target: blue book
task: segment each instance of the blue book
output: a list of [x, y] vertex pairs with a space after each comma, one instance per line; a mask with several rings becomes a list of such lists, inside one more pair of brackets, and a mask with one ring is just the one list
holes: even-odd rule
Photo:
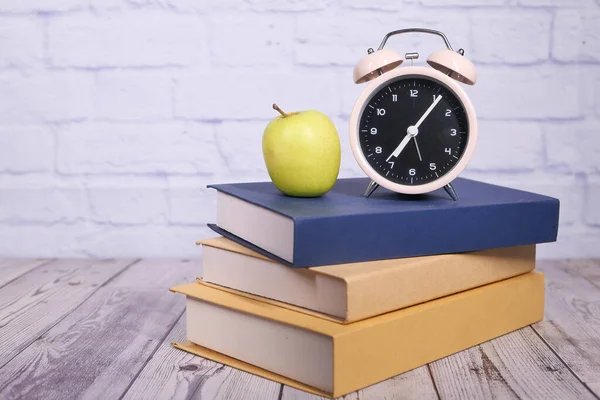
[[305, 267], [461, 252], [556, 241], [558, 231], [559, 199], [462, 178], [457, 179], [452, 183], [461, 199], [454, 201], [442, 190], [422, 195], [402, 195], [380, 188], [368, 198], [362, 197], [369, 180], [365, 178], [339, 179], [331, 191], [319, 198], [295, 198], [284, 195], [269, 182], [208, 185], [217, 190], [217, 223], [208, 225], [214, 231], [275, 261], [291, 267]]

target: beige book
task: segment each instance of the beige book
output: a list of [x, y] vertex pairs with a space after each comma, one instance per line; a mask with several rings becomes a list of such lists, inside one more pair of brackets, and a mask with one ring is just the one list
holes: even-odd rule
[[225, 238], [215, 238], [198, 242], [203, 245], [203, 282], [236, 291], [277, 301], [280, 306], [289, 307], [301, 311], [323, 313], [322, 318], [332, 318], [341, 323], [353, 322], [512, 277], [532, 271], [535, 266], [535, 245], [530, 245], [487, 250], [467, 253], [416, 257], [306, 268], [291, 268], [275, 262], [247, 248]]
[[237, 295], [196, 283], [175, 287], [170, 290], [187, 295], [187, 341], [174, 346], [202, 356], [307, 391], [332, 397], [341, 396], [541, 320], [544, 312], [544, 277], [540, 272], [526, 274], [350, 324], [344, 325]]

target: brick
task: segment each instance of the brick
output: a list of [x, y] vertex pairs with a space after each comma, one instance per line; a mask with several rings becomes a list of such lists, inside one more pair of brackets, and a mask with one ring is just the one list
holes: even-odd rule
[[84, 192], [78, 189], [70, 189], [45, 187], [47, 188], [20, 188], [0, 189], [0, 221], [3, 223], [10, 223], [14, 224], [35, 222], [42, 223], [73, 222], [87, 217], [87, 203]]
[[486, 6], [496, 6], [506, 4], [508, 0], [489, 0], [491, 1], [483, 0], [421, 0], [421, 3], [426, 6], [430, 6], [461, 7]]
[[398, 11], [402, 10], [405, 11], [409, 5], [417, 3], [417, 0], [380, 0], [376, 2], [371, 1], [367, 0], [342, 0], [341, 3], [342, 6], [354, 9], [361, 9], [383, 11]]
[[111, 11], [123, 9], [127, 8], [131, 4], [141, 5], [145, 1], [121, 0], [89, 0], [90, 6], [95, 12], [109, 10]]
[[266, 173], [266, 167], [262, 150], [262, 135], [269, 121], [249, 122], [227, 122], [227, 121], [215, 126], [215, 132], [220, 149], [225, 158], [229, 171], [233, 173], [255, 172]]
[[54, 12], [72, 11], [82, 9], [88, 6], [88, 0], [55, 0], [51, 1], [43, 0], [22, 0], [16, 1], [6, 0], [1, 2], [0, 3], [0, 12], [17, 13]]
[[[110, 258], [146, 257], [153, 258], [199, 258], [202, 250], [194, 244], [196, 240], [215, 236], [208, 227], [160, 226], [149, 227], [139, 226], [125, 227], [84, 223], [70, 225], [58, 224], [50, 226], [36, 225], [17, 226], [0, 224], [0, 256], [7, 257], [52, 258], [50, 257], [69, 258], [77, 257]], [[197, 275], [202, 275], [200, 270]]]
[[383, 33], [372, 30], [367, 30], [357, 35], [356, 26], [388, 26], [392, 24], [393, 18], [391, 14], [342, 10], [337, 12], [301, 14], [297, 16], [295, 55], [296, 62], [305, 65], [325, 66], [338, 65], [354, 66], [362, 57], [366, 56], [368, 47], [377, 48], [383, 37]]
[[600, 24], [600, 10], [596, 9], [587, 9], [585, 10], [557, 10], [553, 26], [553, 36], [552, 57], [557, 60], [566, 62], [589, 61], [596, 62], [600, 61], [600, 36], [597, 28]]
[[591, 120], [593, 121], [581, 121], [563, 124], [547, 124], [544, 128], [547, 166], [561, 171], [570, 172], [600, 172], [600, 143], [597, 138], [600, 131], [600, 122]]
[[293, 36], [293, 21], [291, 16], [274, 14], [255, 16], [242, 15], [230, 16], [216, 15], [211, 19], [210, 28], [210, 46], [212, 58], [216, 66], [274, 66], [287, 65], [291, 66], [292, 62]]
[[349, 117], [351, 115], [352, 111], [356, 104], [356, 101], [362, 92], [365, 90], [366, 86], [365, 84], [354, 84], [352, 76], [352, 70], [350, 69], [339, 74], [342, 78], [342, 110], [341, 115], [345, 117]]
[[54, 170], [54, 141], [52, 133], [48, 128], [39, 126], [0, 126], [0, 172], [44, 172]]
[[338, 118], [333, 120], [340, 137], [341, 151], [341, 158], [339, 178], [358, 177], [365, 176], [355, 159], [350, 146], [350, 142], [348, 134], [349, 128], [349, 123], [347, 118]]
[[0, 18], [0, 50], [0, 67], [29, 67], [39, 65], [43, 57], [43, 31], [41, 21], [33, 19], [9, 18]]
[[85, 73], [72, 72], [42, 72], [28, 77], [16, 72], [5, 72], [0, 74], [0, 120], [4, 123], [28, 123], [42, 121], [60, 121], [84, 119], [91, 116], [93, 108], [91, 95], [93, 75]]
[[[107, 3], [111, 4], [118, 2], [142, 6], [156, 6], [180, 12], [189, 12], [207, 14], [211, 13], [242, 12], [250, 9], [249, 4], [243, 0], [230, 0], [226, 1], [218, 0], [204, 0], [200, 1], [194, 0], [111, 0]], [[101, 8], [105, 6], [106, 0], [92, 0], [97, 8]]]
[[96, 80], [94, 97], [95, 103], [95, 115], [97, 119], [118, 120], [129, 120], [148, 121], [166, 119], [172, 117], [171, 91], [173, 81], [166, 72], [143, 71], [117, 72], [110, 71], [100, 73]]
[[306, 1], [296, 0], [230, 0], [226, 1], [214, 0], [203, 0], [203, 1], [191, 0], [91, 0], [95, 8], [121, 8], [127, 4], [144, 5], [156, 5], [184, 12], [196, 12], [210, 14], [230, 12], [261, 11], [310, 11], [324, 9], [328, 4], [329, 0], [310, 0]]
[[588, 1], [586, 0], [518, 0], [518, 4], [535, 7], [546, 7], [551, 6], [564, 8], [567, 7], [580, 7]]
[[57, 167], [60, 172], [67, 174], [92, 173], [90, 174], [117, 173], [123, 174], [132, 173], [159, 174], [169, 173], [176, 174], [198, 174], [210, 176], [218, 172], [222, 164], [211, 125], [185, 123], [159, 124], [124, 124], [90, 123], [64, 126], [57, 130]]
[[588, 83], [579, 74], [577, 68], [548, 65], [521, 68], [478, 66], [478, 82], [472, 87], [468, 87], [467, 91], [480, 118], [487, 118], [500, 119], [504, 118], [523, 119], [569, 119], [581, 117], [580, 100], [580, 86]]
[[67, 258], [72, 257], [85, 257], [90, 255], [87, 250], [77, 244], [91, 234], [101, 232], [101, 228], [84, 223], [77, 224], [68, 224], [38, 225], [31, 224], [27, 225], [14, 225], [0, 224], [0, 255], [3, 257], [17, 257], [48, 258], [63, 257]]
[[216, 191], [213, 189], [206, 188], [206, 184], [217, 183], [216, 179], [199, 182], [197, 178], [181, 177], [169, 177], [168, 200], [169, 198], [169, 213], [168, 217], [169, 223], [188, 225], [201, 226], [207, 223], [213, 223], [216, 219]]
[[590, 64], [592, 63], [581, 64], [581, 63], [577, 65], [578, 72], [581, 80], [580, 85], [580, 108], [583, 115], [588, 116], [596, 114], [600, 115], [600, 64]]
[[155, 11], [141, 11], [102, 15], [81, 15], [76, 18], [69, 17], [55, 18], [50, 21], [48, 34], [49, 40], [49, 55], [53, 66], [100, 67], [172, 66], [206, 65], [208, 60], [207, 31], [202, 18], [194, 15], [180, 15]]
[[305, 1], [301, 0], [247, 0], [253, 10], [262, 11], [312, 11], [326, 8], [329, 2], [328, 0], [309, 0]]
[[468, 166], [469, 170], [506, 171], [519, 171], [532, 170], [542, 165], [543, 161], [542, 142], [542, 130], [538, 124], [529, 122], [487, 121], [483, 120], [478, 123], [478, 141], [471, 161]]
[[76, 189], [81, 190], [85, 189], [86, 176], [67, 176], [58, 174], [42, 173], [28, 173], [24, 174], [20, 173], [14, 174], [8, 174], [0, 174], [0, 189], [44, 189], [48, 188], [69, 190], [70, 189]]
[[596, 110], [596, 114], [600, 116], [600, 78], [597, 82], [596, 80], [595, 88], [596, 102], [595, 106]]
[[[106, 226], [99, 230], [95, 230], [88, 234], [79, 238], [76, 242], [67, 247], [63, 252], [75, 254], [83, 253], [91, 257], [109, 257], [120, 258], [144, 256], [150, 258], [199, 258], [202, 250], [195, 244], [196, 240], [217, 236], [207, 226], [200, 227], [196, 226], [144, 226], [124, 227]], [[202, 275], [200, 270], [197, 275]]]
[[[357, 32], [356, 26], [426, 26], [443, 30], [454, 47], [463, 47], [469, 53], [469, 27], [464, 22], [465, 18], [463, 13], [452, 11], [442, 11], [425, 15], [420, 11], [407, 10], [403, 9], [402, 15], [398, 17], [393, 13], [351, 10], [343, 10], [326, 14], [303, 14], [298, 16], [296, 34], [296, 61], [301, 64], [323, 66], [334, 65], [353, 66], [366, 55], [369, 47], [377, 49], [387, 31], [371, 30]], [[417, 63], [425, 65], [425, 60], [430, 53], [444, 47], [443, 41], [438, 36], [412, 33], [391, 37], [385, 47], [398, 51], [402, 56], [407, 52], [419, 51], [421, 58]]]
[[600, 177], [596, 175], [589, 178], [588, 183], [587, 193], [584, 211], [585, 221], [588, 224], [596, 226], [600, 226]]
[[513, 10], [489, 12], [476, 10], [469, 14], [469, 20], [471, 24], [472, 51], [468, 57], [475, 62], [484, 62], [491, 63], [495, 62], [511, 64], [523, 64], [540, 62], [548, 59], [550, 54], [551, 23], [552, 15], [544, 10], [521, 10], [517, 13]]
[[391, 14], [368, 11], [346, 10], [336, 10], [323, 13], [314, 13], [298, 14], [296, 24], [296, 38], [300, 44], [307, 43], [325, 44], [341, 48], [350, 45], [365, 47], [362, 50], [366, 56], [367, 47], [377, 47], [381, 41], [385, 32], [373, 30], [356, 31], [357, 26], [385, 26], [392, 23], [396, 18]]
[[[311, 66], [354, 66], [360, 59], [366, 55], [366, 46], [346, 46], [340, 47], [334, 50], [335, 46], [332, 44], [321, 44], [301, 43], [295, 45], [295, 62], [300, 65]], [[352, 74], [348, 77], [352, 80]]]
[[90, 217], [92, 221], [112, 224], [164, 224], [167, 220], [168, 206], [168, 202], [165, 188], [155, 187], [136, 187], [96, 187], [88, 189], [88, 193], [90, 205]]
[[600, 246], [597, 245], [600, 243], [600, 232], [598, 229], [590, 228], [589, 229], [574, 231], [559, 230], [557, 242], [553, 243], [542, 244], [537, 246], [536, 257], [538, 260], [551, 259], [579, 258], [596, 258], [600, 257]]
[[238, 119], [273, 119], [276, 115], [271, 106], [275, 102], [283, 109], [291, 112], [309, 109], [316, 109], [332, 117], [340, 113], [340, 83], [338, 74], [326, 71], [313, 70], [294, 73], [238, 73], [188, 74], [179, 76], [176, 81], [175, 96], [175, 115], [179, 117], [205, 120]]

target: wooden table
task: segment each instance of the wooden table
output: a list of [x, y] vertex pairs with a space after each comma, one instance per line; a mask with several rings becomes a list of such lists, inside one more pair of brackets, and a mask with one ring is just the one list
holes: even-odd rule
[[[67, 399], [71, 398], [134, 399], [193, 398], [204, 399], [316, 399], [313, 395], [194, 356], [171, 347], [170, 342], [185, 339], [184, 297], [167, 291], [170, 286], [192, 281], [201, 269], [199, 261], [147, 260], [0, 260], [0, 399]], [[347, 399], [464, 399], [473, 398], [598, 399], [600, 394], [600, 262], [591, 260], [554, 262], [539, 262], [538, 266], [547, 276], [546, 315], [544, 321], [348, 395]]]

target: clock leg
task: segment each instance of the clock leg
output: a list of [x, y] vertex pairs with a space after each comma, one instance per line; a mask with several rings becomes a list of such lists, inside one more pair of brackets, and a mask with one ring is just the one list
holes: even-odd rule
[[450, 183], [445, 186], [444, 187], [445, 191], [451, 196], [454, 201], [457, 201], [458, 199], [456, 192], [451, 183]]
[[368, 186], [364, 194], [364, 196], [368, 198], [374, 192], [376, 191], [379, 186], [375, 181], [371, 181]]

